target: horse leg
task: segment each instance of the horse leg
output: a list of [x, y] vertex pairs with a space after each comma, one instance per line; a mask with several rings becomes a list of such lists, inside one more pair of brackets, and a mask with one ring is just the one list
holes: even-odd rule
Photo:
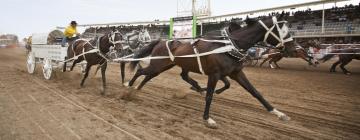
[[290, 117], [289, 117], [285, 114], [279, 111], [269, 104], [262, 96], [252, 85], [248, 80], [243, 71], [239, 71], [238, 73], [233, 73], [235, 74], [230, 75], [230, 79], [231, 78], [236, 81], [245, 89], [254, 97], [271, 113], [277, 115], [279, 119], [285, 121], [290, 120]]
[[82, 60], [83, 59], [79, 58], [74, 61], [73, 62], [72, 67], [71, 65], [70, 71], [73, 71], [73, 69], [77, 63], [81, 62]]
[[349, 75], [352, 73], [348, 71], [344, 66], [351, 62], [353, 60], [349, 59], [351, 60], [348, 59], [347, 60], [343, 60], [343, 61], [340, 66], [340, 67], [342, 70], [344, 74]]
[[[63, 67], [63, 72], [66, 72], [67, 62], [64, 62]], [[65, 57], [65, 60], [67, 60], [67, 57]]]
[[102, 79], [102, 83], [101, 94], [104, 95], [106, 91], [106, 74], [105, 74], [107, 67], [107, 62], [103, 62], [105, 63], [100, 65], [102, 65], [101, 68]]
[[189, 77], [188, 72], [189, 74], [189, 71], [182, 69], [182, 71], [180, 75], [181, 75], [182, 79], [191, 85], [193, 86], [189, 89], [195, 90], [194, 91], [202, 93], [204, 90], [205, 89], [203, 89], [198, 85], [197, 81], [196, 81]]
[[270, 62], [269, 60], [269, 64], [270, 68], [274, 69], [277, 68], [273, 66], [272, 63], [274, 60], [274, 58], [271, 58]]
[[219, 94], [226, 90], [226, 89], [230, 88], [230, 83], [226, 77], [221, 77], [220, 80], [223, 81], [224, 85], [225, 86], [221, 88], [216, 90], [215, 93], [218, 94]]
[[149, 69], [146, 68], [145, 73], [148, 73], [144, 75], [146, 75], [146, 76], [142, 82], [141, 81], [140, 85], [136, 86], [135, 89], [139, 90], [149, 81], [153, 78], [157, 76], [161, 73], [175, 66], [176, 65], [169, 65], [165, 67], [158, 71], [148, 71], [152, 69], [151, 68]]
[[122, 84], [124, 84], [125, 76], [125, 64], [127, 63], [123, 62], [120, 62], [121, 76]]
[[85, 80], [88, 76], [88, 74], [90, 70], [92, 65], [89, 64], [89, 62], [86, 66], [85, 73], [80, 85], [82, 88], [84, 85]]
[[144, 70], [142, 67], [141, 69], [137, 69], [136, 73], [135, 74], [132, 79], [128, 82], [124, 83], [123, 85], [127, 87], [131, 87], [133, 84], [137, 79], [139, 77], [142, 75], [145, 75]]
[[263, 64], [267, 61], [271, 59], [270, 56], [264, 60], [263, 61], [260, 65], [261, 68]]
[[212, 119], [210, 118], [209, 114], [210, 110], [210, 106], [211, 104], [214, 91], [215, 88], [218, 80], [219, 80], [219, 76], [215, 75], [209, 75], [208, 78], [207, 91], [206, 95], [205, 100], [206, 101], [205, 108], [203, 116], [203, 118], [207, 127], [212, 128], [217, 128], [216, 122]]
[[278, 64], [276, 63], [279, 61], [284, 57], [282, 57], [278, 58], [278, 59], [274, 61], [275, 66], [278, 68], [280, 68]]
[[342, 62], [339, 60], [333, 64], [330, 69], [330, 72], [336, 72], [336, 66], [340, 64]]

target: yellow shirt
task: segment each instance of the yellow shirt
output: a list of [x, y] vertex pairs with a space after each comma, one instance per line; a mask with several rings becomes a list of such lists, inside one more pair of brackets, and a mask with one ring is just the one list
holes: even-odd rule
[[73, 26], [69, 26], [65, 29], [64, 34], [65, 36], [69, 38], [73, 37], [74, 34], [77, 34], [77, 32], [76, 28], [72, 27]]

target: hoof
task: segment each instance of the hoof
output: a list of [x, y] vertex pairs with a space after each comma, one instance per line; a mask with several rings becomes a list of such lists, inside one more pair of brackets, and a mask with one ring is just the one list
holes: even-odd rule
[[208, 120], [205, 120], [205, 125], [209, 128], [213, 129], [217, 129], [218, 127], [216, 123], [213, 119], [209, 118]]
[[351, 75], [351, 73], [349, 72], [345, 72], [346, 75]]
[[139, 85], [138, 85], [133, 88], [136, 90], [140, 90], [139, 87]]
[[270, 63], [270, 68], [273, 69], [275, 69], [275, 67], [271, 64]]
[[129, 82], [126, 82], [122, 84], [124, 85], [122, 86], [129, 87]]
[[201, 88], [200, 90], [195, 88], [196, 87], [190, 87], [190, 89], [199, 93], [201, 94], [199, 95], [204, 95], [205, 94], [207, 89], [205, 88]]
[[285, 115], [280, 116], [279, 119], [279, 120], [284, 121], [290, 121], [291, 118], [284, 114]]
[[272, 109], [274, 110], [269, 113], [271, 113], [277, 115], [278, 118], [283, 121], [289, 121], [290, 119], [290, 117], [289, 117], [285, 114], [281, 112], [276, 109]]
[[103, 87], [100, 92], [102, 94], [100, 95], [105, 95], [106, 91]]

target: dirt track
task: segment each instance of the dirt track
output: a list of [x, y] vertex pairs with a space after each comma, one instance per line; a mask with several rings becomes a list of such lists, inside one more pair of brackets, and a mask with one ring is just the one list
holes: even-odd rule
[[[79, 88], [81, 75], [78, 71], [63, 73], [57, 71], [51, 81], [43, 80], [41, 69], [39, 64], [34, 75], [27, 74], [25, 64], [25, 50], [17, 49], [0, 49], [0, 140], [17, 139], [60, 139], [169, 139], [360, 139], [360, 62], [354, 61], [347, 66], [354, 73], [350, 77], [341, 73], [331, 74], [327, 72], [331, 62], [326, 63], [317, 68], [308, 67], [302, 60], [294, 59], [286, 59], [279, 63], [284, 69], [274, 70], [267, 68], [245, 68], [245, 72], [251, 81], [268, 101], [274, 106], [291, 117], [291, 121], [283, 122], [265, 110], [256, 100], [233, 81], [230, 89], [219, 95], [215, 95], [211, 110], [212, 117], [219, 125], [220, 129], [209, 129], [203, 125], [202, 116], [204, 105], [204, 96], [189, 90], [189, 85], [182, 81], [179, 75], [180, 71], [176, 68], [164, 73], [147, 84], [141, 91], [137, 91], [123, 87], [119, 80], [119, 70], [118, 65], [111, 65], [107, 72], [108, 88], [106, 96], [100, 96], [100, 79], [99, 74], [94, 77], [92, 72], [85, 84], [85, 88]], [[195, 79], [199, 81], [202, 85], [206, 85], [206, 77], [199, 75], [190, 75]], [[127, 79], [132, 75], [128, 72]]]

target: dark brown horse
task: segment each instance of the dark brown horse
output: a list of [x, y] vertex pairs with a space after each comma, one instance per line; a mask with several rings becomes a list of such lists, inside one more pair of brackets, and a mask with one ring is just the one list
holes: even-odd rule
[[[300, 46], [298, 46], [293, 50], [282, 50], [275, 48], [270, 48], [262, 54], [262, 57], [265, 58], [261, 64], [260, 63], [260, 67], [267, 61], [269, 61], [269, 66], [272, 68], [280, 68], [278, 64], [276, 63], [279, 61], [284, 57], [299, 58], [300, 58], [306, 61], [309, 65], [316, 66], [318, 63], [319, 65], [318, 61], [308, 54], [306, 50]], [[275, 67], [271, 64], [274, 63], [275, 65]]]
[[338, 55], [339, 59], [340, 60], [336, 61], [332, 66], [331, 65], [330, 72], [336, 72], [336, 68], [340, 63], [340, 68], [341, 68], [344, 74], [350, 75], [352, 73], [346, 69], [345, 66], [345, 65], [349, 64], [352, 60], [353, 59], [360, 60], [360, 49], [358, 48], [350, 48], [348, 49], [341, 49], [332, 51], [328, 54], [324, 56], [321, 60], [324, 62], [328, 61], [329, 60], [336, 55]]
[[[252, 85], [248, 80], [242, 70], [243, 68], [243, 60], [242, 58], [246, 56], [244, 52], [256, 43], [260, 41], [265, 41], [274, 46], [284, 46], [291, 47], [295, 46], [291, 36], [287, 32], [287, 26], [282, 22], [277, 21], [276, 17], [260, 20], [246, 19], [247, 26], [230, 31], [228, 36], [234, 45], [234, 49], [232, 51], [225, 53], [219, 53], [202, 56], [200, 58], [201, 63], [204, 74], [208, 76], [207, 92], [205, 97], [206, 103], [203, 118], [205, 121], [207, 126], [212, 128], [216, 127], [216, 122], [209, 117], [210, 106], [216, 84], [222, 78], [228, 76], [237, 82], [249, 92], [270, 112], [278, 116], [282, 120], [289, 120], [290, 118], [283, 113], [277, 110], [265, 100], [262, 96]], [[134, 58], [140, 58], [148, 56], [180, 56], [194, 54], [194, 48], [196, 48], [200, 54], [202, 53], [217, 49], [225, 46], [225, 43], [217, 42], [212, 42], [200, 40], [192, 44], [187, 42], [173, 41], [163, 41], [159, 40], [153, 42], [148, 46], [143, 48], [135, 54]], [[175, 66], [176, 65], [180, 67], [186, 72], [190, 72], [201, 73], [201, 71], [196, 57], [188, 58], [176, 57], [173, 59], [155, 59], [150, 61], [150, 65], [148, 67], [137, 70], [135, 75], [129, 83], [129, 86], [132, 86], [137, 78], [142, 75], [146, 75], [144, 80], [135, 88], [141, 89], [145, 84], [147, 82], [161, 73]], [[138, 61], [133, 61], [130, 66], [133, 68], [138, 64]], [[281, 20], [283, 16], [282, 14], [279, 18]]]
[[[85, 73], [80, 85], [82, 88], [84, 85], [85, 80], [88, 76], [88, 74], [90, 70], [93, 65], [100, 65], [101, 69], [102, 79], [102, 84], [101, 93], [105, 95], [106, 83], [106, 78], [105, 74], [107, 66], [107, 62], [110, 58], [111, 60], [112, 53], [117, 53], [121, 52], [122, 46], [120, 41], [122, 40], [122, 36], [119, 32], [115, 31], [117, 32], [111, 32], [104, 35], [89, 42], [90, 41], [83, 40], [81, 39], [77, 40], [70, 45], [68, 49], [68, 59], [72, 59], [74, 60], [71, 68], [70, 71], [72, 71], [75, 65], [80, 62], [85, 60], [87, 62], [86, 64]], [[66, 62], [64, 65], [64, 71], [66, 71]], [[98, 45], [93, 45], [93, 44], [97, 44]]]

